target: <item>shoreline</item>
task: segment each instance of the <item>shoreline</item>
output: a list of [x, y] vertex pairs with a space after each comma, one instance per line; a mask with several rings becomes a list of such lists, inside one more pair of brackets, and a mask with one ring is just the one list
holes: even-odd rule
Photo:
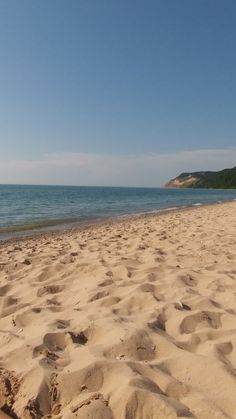
[[86, 230], [90, 228], [96, 228], [96, 226], [100, 226], [108, 224], [114, 224], [132, 220], [152, 217], [156, 217], [171, 213], [184, 211], [198, 208], [215, 206], [216, 205], [222, 205], [230, 203], [236, 201], [236, 198], [231, 200], [208, 203], [200, 203], [183, 206], [165, 208], [144, 212], [129, 214], [113, 216], [109, 216], [102, 218], [92, 219], [80, 222], [69, 222], [57, 224], [46, 227], [41, 227], [23, 230], [17, 230], [9, 232], [4, 232], [2, 233], [0, 228], [0, 244], [5, 243], [16, 240], [16, 241], [21, 240], [33, 239], [37, 237], [47, 237], [52, 235], [54, 236], [74, 231], [76, 232]]

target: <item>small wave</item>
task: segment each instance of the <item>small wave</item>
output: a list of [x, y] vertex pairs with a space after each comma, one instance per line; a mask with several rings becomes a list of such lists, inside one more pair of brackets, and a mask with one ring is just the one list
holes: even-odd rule
[[202, 206], [204, 204], [200, 203], [196, 203], [192, 204], [192, 206]]
[[184, 208], [184, 206], [181, 206], [177, 207], [171, 207], [160, 210], [162, 211], [170, 211], [182, 208]]
[[153, 210], [142, 211], [142, 212], [131, 213], [123, 215], [119, 215], [115, 218], [121, 218], [140, 217], [146, 215], [157, 214], [165, 212], [173, 211], [186, 208], [186, 206], [175, 206], [173, 207], [161, 208]]

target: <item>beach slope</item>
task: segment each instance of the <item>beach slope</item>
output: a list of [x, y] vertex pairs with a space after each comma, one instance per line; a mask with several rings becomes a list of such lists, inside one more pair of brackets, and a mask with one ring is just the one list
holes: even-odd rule
[[180, 418], [219, 419], [236, 417], [236, 298], [236, 202], [232, 202], [109, 223], [82, 230], [64, 232], [2, 243], [0, 248], [0, 407], [3, 418], [48, 418], [137, 419]]

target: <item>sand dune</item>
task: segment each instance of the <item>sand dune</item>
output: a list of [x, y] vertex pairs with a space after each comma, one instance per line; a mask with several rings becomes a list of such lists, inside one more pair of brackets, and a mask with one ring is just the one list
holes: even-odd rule
[[52, 418], [131, 419], [188, 418], [211, 419], [236, 418], [236, 220], [235, 215], [236, 203], [228, 203], [148, 217], [130, 219], [84, 229], [1, 243], [0, 251], [0, 418]]

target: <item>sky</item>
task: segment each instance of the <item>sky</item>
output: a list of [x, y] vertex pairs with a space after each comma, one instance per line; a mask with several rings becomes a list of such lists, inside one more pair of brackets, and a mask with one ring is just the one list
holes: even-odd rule
[[236, 27], [235, 22], [236, 0], [49, 0], [0, 0], [0, 183], [149, 186], [160, 186], [183, 171], [206, 170], [216, 170], [236, 166]]

